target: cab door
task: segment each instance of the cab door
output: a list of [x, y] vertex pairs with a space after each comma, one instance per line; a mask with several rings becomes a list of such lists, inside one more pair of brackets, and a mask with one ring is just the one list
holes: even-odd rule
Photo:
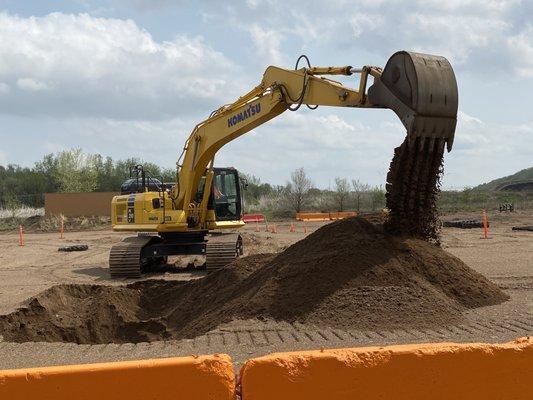
[[217, 221], [225, 221], [240, 220], [242, 216], [242, 202], [241, 189], [237, 170], [233, 168], [214, 168], [214, 175], [212, 189], [212, 197]]

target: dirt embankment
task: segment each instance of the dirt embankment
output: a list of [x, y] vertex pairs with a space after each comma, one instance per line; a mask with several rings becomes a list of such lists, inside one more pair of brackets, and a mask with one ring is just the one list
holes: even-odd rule
[[82, 285], [60, 285], [47, 290], [30, 301], [27, 307], [0, 318], [0, 333], [7, 341], [65, 341], [81, 343], [134, 342], [198, 336], [234, 319], [270, 319], [351, 329], [388, 329], [433, 327], [461, 321], [463, 310], [503, 302], [508, 298], [498, 287], [440, 248], [423, 240], [397, 237], [386, 233], [381, 225], [373, 224], [361, 218], [351, 218], [326, 225], [278, 255], [255, 255], [238, 260], [235, 264], [199, 280], [186, 282], [166, 281], [144, 281], [121, 287]]

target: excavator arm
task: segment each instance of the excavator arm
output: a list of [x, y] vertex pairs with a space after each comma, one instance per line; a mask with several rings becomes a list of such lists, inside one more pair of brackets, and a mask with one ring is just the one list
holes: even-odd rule
[[[350, 66], [338, 67], [307, 67], [290, 70], [272, 66], [267, 68], [259, 85], [233, 103], [223, 106], [212, 113], [210, 117], [196, 126], [186, 142], [182, 156], [178, 162], [178, 183], [172, 191], [173, 209], [187, 210], [188, 226], [206, 228], [206, 215], [211, 184], [213, 163], [216, 153], [226, 144], [287, 110], [294, 111], [304, 104], [312, 108], [319, 106], [371, 108], [388, 108], [396, 113], [407, 130], [406, 146], [411, 149], [416, 145], [420, 150], [422, 158], [433, 157], [433, 152], [440, 153], [446, 143], [449, 152], [452, 147], [455, 130], [458, 98], [454, 72], [449, 62], [443, 57], [402, 51], [394, 54], [383, 69], [370, 66], [355, 68]], [[350, 88], [326, 76], [359, 74], [359, 84], [357, 88]], [[194, 201], [199, 183], [203, 176], [206, 176], [204, 195], [200, 203]], [[369, 77], [373, 77], [373, 84], [367, 89]], [[404, 160], [400, 164], [414, 161]], [[393, 182], [388, 182], [390, 188]]]

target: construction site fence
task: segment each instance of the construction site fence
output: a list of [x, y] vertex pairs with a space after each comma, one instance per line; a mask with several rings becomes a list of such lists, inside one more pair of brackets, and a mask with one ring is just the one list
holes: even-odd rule
[[113, 197], [119, 194], [115, 192], [83, 192], [79, 193], [45, 193], [45, 216], [55, 216], [62, 215], [66, 217], [88, 217], [95, 216], [110, 217], [111, 213], [111, 202]]
[[490, 400], [495, 399], [507, 399], [524, 400], [533, 398], [533, 338], [522, 338], [512, 342], [501, 344], [475, 344], [438, 343], [289, 352], [273, 354], [245, 361], [237, 379], [229, 355], [201, 356], [55, 367], [49, 367], [0, 371], [0, 398], [13, 400], [32, 399], [97, 399], [102, 400], [113, 399], [144, 400], [149, 398], [160, 399], [237, 399], [247, 400], [320, 399], [393, 399], [397, 400], [448, 399]]

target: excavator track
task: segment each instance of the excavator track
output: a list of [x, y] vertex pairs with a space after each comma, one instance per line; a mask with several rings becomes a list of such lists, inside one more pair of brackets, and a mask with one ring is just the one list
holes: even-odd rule
[[212, 235], [208, 241], [206, 248], [206, 269], [208, 273], [219, 270], [236, 260], [243, 252], [242, 239], [240, 235], [236, 234], [225, 234], [221, 235]]
[[109, 257], [109, 270], [112, 278], [137, 278], [141, 277], [142, 268], [141, 251], [143, 247], [153, 240], [153, 236], [136, 236], [134, 237], [127, 237], [121, 242], [113, 246], [111, 249]]

